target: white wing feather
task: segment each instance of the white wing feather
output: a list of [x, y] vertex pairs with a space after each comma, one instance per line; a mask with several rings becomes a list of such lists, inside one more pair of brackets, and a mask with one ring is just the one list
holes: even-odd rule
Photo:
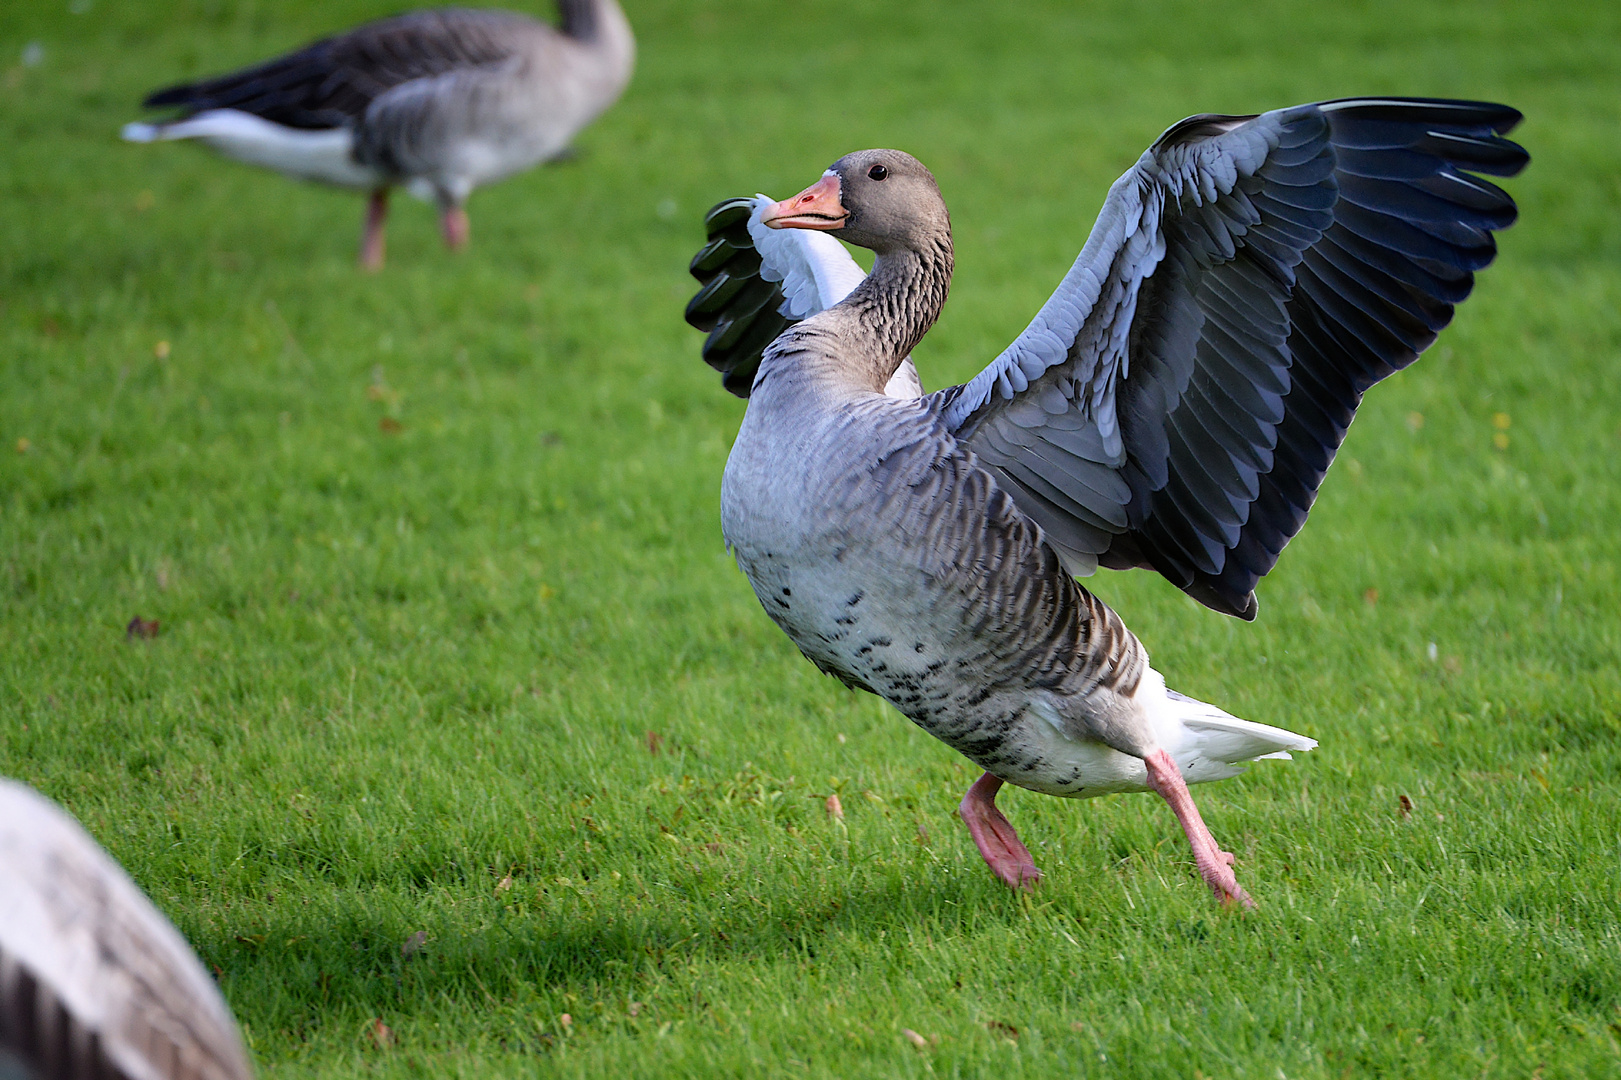
[[[867, 276], [842, 244], [825, 232], [802, 229], [771, 229], [761, 222], [764, 214], [776, 201], [761, 193], [755, 197], [747, 230], [762, 261], [759, 277], [768, 282], [781, 282], [785, 298], [778, 311], [787, 318], [801, 321], [842, 301]], [[923, 396], [921, 380], [911, 358], [906, 357], [884, 390], [888, 397], [910, 399]]]

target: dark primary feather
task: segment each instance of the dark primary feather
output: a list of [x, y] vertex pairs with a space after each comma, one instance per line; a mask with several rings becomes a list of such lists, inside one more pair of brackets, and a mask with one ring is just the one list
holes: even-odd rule
[[[1521, 147], [1498, 137], [1518, 123], [1519, 113], [1501, 106], [1424, 102], [1344, 102], [1323, 107], [1322, 159], [1335, 166], [1313, 189], [1338, 189], [1327, 210], [1333, 220], [1292, 268], [1293, 285], [1277, 291], [1287, 298], [1286, 381], [1282, 387], [1266, 386], [1265, 371], [1250, 379], [1250, 386], [1278, 390], [1270, 469], [1244, 469], [1242, 455], [1267, 448], [1220, 431], [1219, 418], [1232, 414], [1209, 385], [1220, 378], [1222, 388], [1245, 385], [1227, 373], [1244, 360], [1243, 344], [1219, 332], [1222, 318], [1236, 308], [1210, 286], [1196, 293], [1208, 325], [1196, 356], [1197, 370], [1180, 407], [1166, 415], [1144, 416], [1130, 407], [1143, 401], [1128, 378], [1122, 388], [1122, 430], [1139, 445], [1166, 439], [1171, 476], [1157, 487], [1129, 470], [1139, 516], [1134, 551], [1105, 552], [1103, 562], [1148, 563], [1215, 609], [1252, 619], [1256, 610], [1253, 589], [1302, 525], [1365, 390], [1413, 361], [1435, 338], [1496, 252], [1491, 232], [1513, 223], [1516, 206], [1505, 192], [1460, 170], [1471, 168], [1512, 176], [1528, 159]], [[1286, 286], [1283, 262], [1254, 252], [1254, 264]], [[1263, 219], [1276, 215], [1286, 220], [1295, 207], [1281, 201]], [[1221, 432], [1203, 441], [1197, 438], [1201, 419]], [[1242, 496], [1223, 507], [1221, 496], [1237, 490]], [[1241, 273], [1204, 277], [1243, 281]], [[1194, 507], [1217, 507], [1220, 511], [1201, 516]]]
[[[1517, 212], [1510, 196], [1475, 174], [1514, 176], [1529, 160], [1523, 148], [1501, 137], [1521, 116], [1501, 105], [1421, 99], [1350, 99], [1248, 117], [1197, 116], [1170, 128], [1128, 178], [1138, 182], [1110, 200], [1141, 195], [1144, 223], [1160, 197], [1158, 262], [1131, 254], [1129, 232], [1106, 268], [1108, 281], [1062, 362], [1031, 378], [1003, 365], [1013, 383], [998, 396], [987, 382], [942, 392], [946, 408], [971, 389], [984, 399], [965, 400], [958, 432], [1007, 481], [1015, 498], [1077, 561], [1154, 568], [1204, 604], [1241, 618], [1255, 617], [1254, 588], [1301, 526], [1366, 388], [1410, 363], [1431, 343], [1497, 250], [1491, 233], [1511, 225]], [[1101, 353], [1131, 283], [1140, 283], [1119, 368], [1098, 373]], [[1115, 392], [1119, 448], [1111, 452], [1099, 429], [1091, 378]], [[1247, 138], [1260, 132], [1269, 140], [1264, 160], [1246, 173]], [[1110, 473], [1125, 481], [1125, 490], [1106, 490]]]
[[[39, 976], [0, 948], [0, 1066], [7, 1065], [7, 1057], [22, 1066], [20, 1073], [8, 1070], [0, 1074], [15, 1080], [146, 1080], [148, 1074], [126, 1069], [108, 1050], [106, 1034], [85, 1022], [54, 989], [49, 979]], [[133, 1045], [166, 1080], [251, 1080], [252, 1072], [237, 1050], [207, 1045], [208, 1031], [200, 1036], [187, 1028], [199, 1022], [193, 1014], [158, 1017], [161, 1022], [119, 1032], [126, 1045]]]
[[760, 275], [761, 259], [746, 228], [752, 211], [752, 200], [741, 198], [723, 201], [711, 209], [704, 219], [708, 242], [688, 267], [702, 287], [688, 304], [684, 316], [690, 325], [708, 334], [701, 350], [704, 361], [723, 374], [723, 387], [739, 397], [748, 398], [764, 349], [795, 321], [779, 313], [784, 297], [781, 283], [766, 282]]
[[328, 129], [356, 122], [375, 98], [402, 83], [466, 67], [500, 62], [513, 55], [517, 36], [532, 34], [544, 25], [528, 17], [504, 11], [448, 8], [415, 12], [370, 23], [244, 70], [155, 92], [143, 101], [147, 107], [182, 106], [186, 115], [217, 108], [238, 109], [291, 128]]

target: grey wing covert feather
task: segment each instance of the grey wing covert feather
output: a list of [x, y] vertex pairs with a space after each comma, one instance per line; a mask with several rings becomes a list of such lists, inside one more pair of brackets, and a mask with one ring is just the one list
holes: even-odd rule
[[1494, 233], [1515, 221], [1515, 203], [1503, 190], [1473, 174], [1513, 176], [1528, 162], [1524, 149], [1503, 137], [1521, 115], [1502, 105], [1426, 99], [1348, 99], [1284, 109], [1252, 117], [1196, 116], [1171, 127], [1115, 185], [1082, 252], [1058, 290], [1023, 334], [973, 381], [937, 395], [948, 425], [1000, 478], [1078, 574], [1101, 566], [1153, 568], [1207, 606], [1248, 620], [1257, 611], [1253, 588], [1300, 529], [1364, 392], [1429, 347], [1495, 254]]
[[[906, 556], [935, 584], [935, 593], [948, 607], [947, 623], [963, 622], [970, 632], [957, 642], [952, 661], [957, 673], [969, 672], [980, 700], [1000, 690], [1046, 689], [1065, 696], [1086, 695], [1100, 687], [1126, 694], [1133, 693], [1146, 665], [1147, 656], [1116, 614], [1067, 574], [1056, 552], [998, 477], [972, 457], [940, 424], [937, 410], [921, 402], [909, 424], [892, 421], [892, 444], [870, 472], [852, 472], [838, 510], [857, 522], [878, 515], [907, 537]], [[983, 756], [1004, 734], [988, 731], [952, 743], [971, 756]], [[891, 699], [906, 712], [913, 703], [903, 694]], [[975, 748], [973, 739], [983, 737], [988, 744]]]
[[374, 99], [404, 83], [461, 69], [499, 63], [513, 56], [525, 36], [550, 32], [537, 20], [508, 12], [470, 9], [446, 9], [415, 12], [372, 22], [241, 71], [157, 91], [145, 98], [146, 107], [182, 106], [185, 116], [209, 109], [237, 109], [288, 127], [319, 130], [345, 126], [361, 119]]

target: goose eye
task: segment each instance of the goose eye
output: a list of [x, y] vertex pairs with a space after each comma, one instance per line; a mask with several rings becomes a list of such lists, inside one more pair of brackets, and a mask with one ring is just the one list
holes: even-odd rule
[[886, 167], [882, 165], [875, 165], [868, 171], [868, 176], [875, 181], [883, 181], [888, 176], [888, 171]]

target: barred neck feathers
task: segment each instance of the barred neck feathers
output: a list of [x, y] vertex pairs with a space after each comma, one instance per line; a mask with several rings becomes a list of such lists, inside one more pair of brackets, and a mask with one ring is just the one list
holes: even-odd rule
[[900, 365], [937, 320], [947, 296], [954, 264], [949, 230], [916, 247], [899, 248], [879, 254], [871, 273], [847, 298], [828, 313], [838, 322], [841, 338], [837, 358], [842, 372], [863, 388], [880, 394]]
[[842, 302], [789, 328], [765, 353], [750, 398], [760, 400], [779, 388], [814, 388], [817, 396], [832, 390], [837, 397], [852, 391], [883, 394], [890, 379], [937, 319], [947, 296], [953, 264], [949, 234], [923, 250], [899, 249], [879, 255], [872, 272]]
[[834, 163], [813, 186], [767, 210], [761, 220], [770, 228], [798, 228], [832, 232], [841, 240], [876, 252], [874, 270], [840, 303], [790, 330], [770, 349], [762, 369], [762, 380], [794, 368], [814, 383], [882, 394], [891, 377], [939, 316], [948, 291], [954, 263], [949, 215], [933, 175], [915, 157], [898, 150], [876, 149], [848, 154]]

